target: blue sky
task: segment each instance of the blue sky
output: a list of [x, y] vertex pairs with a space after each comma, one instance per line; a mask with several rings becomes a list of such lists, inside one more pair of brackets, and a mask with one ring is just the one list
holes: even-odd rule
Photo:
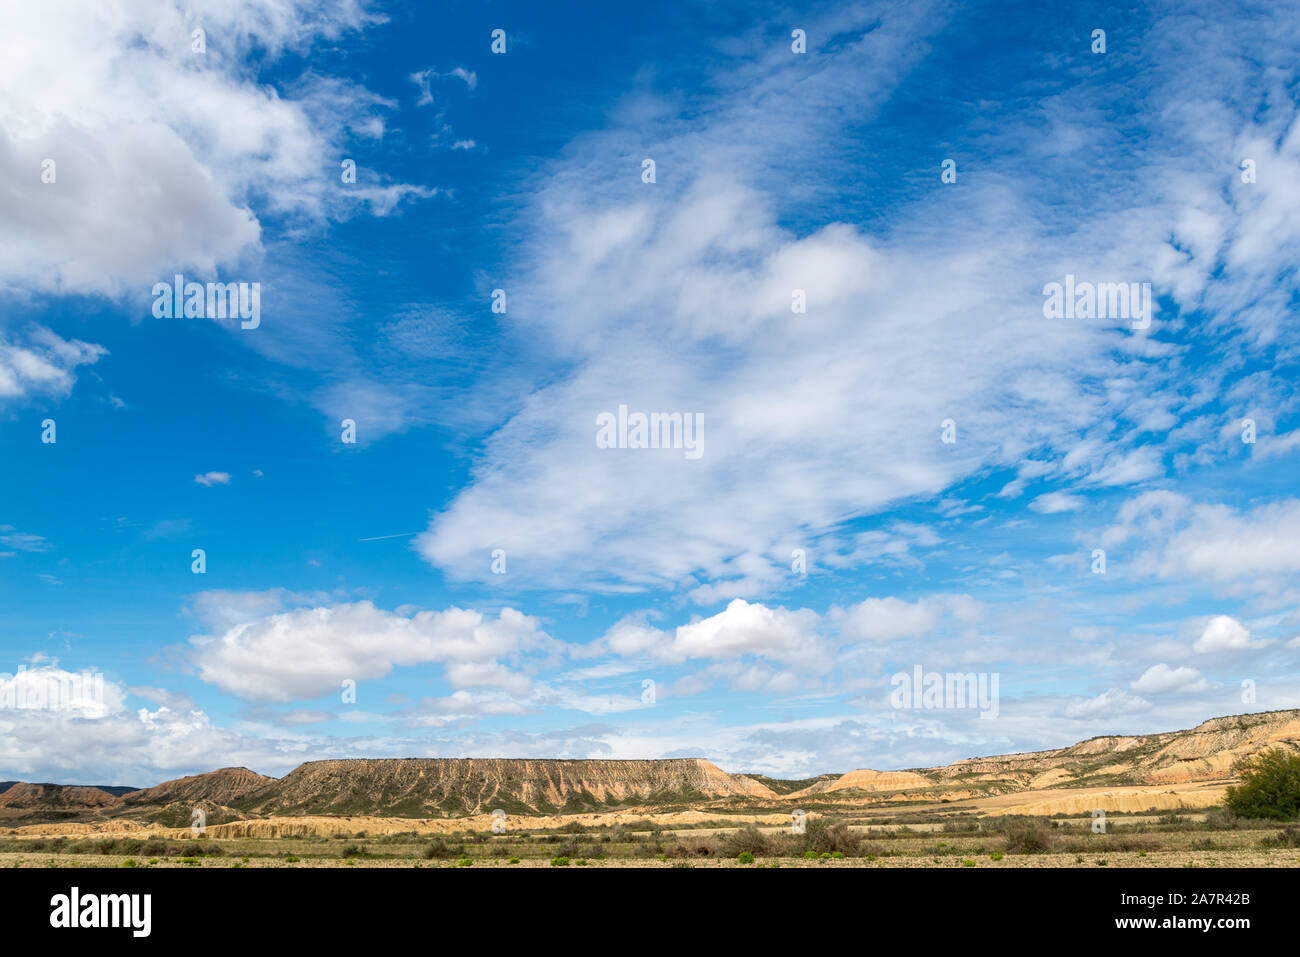
[[[104, 674], [103, 700], [0, 710], [0, 778], [139, 785], [232, 764], [280, 775], [305, 759], [352, 756], [709, 757], [726, 769], [785, 775], [936, 764], [973, 755], [1058, 746], [1100, 733], [1169, 730], [1221, 714], [1300, 707], [1300, 526], [1296, 311], [1300, 154], [1296, 98], [1300, 30], [1282, 5], [1151, 4], [1127, 13], [1099, 4], [933, 4], [416, 5], [270, 0], [183, 4], [50, 4], [16, 15], [0, 51], [4, 215], [0, 227], [0, 666], [15, 687], [88, 670]], [[155, 316], [153, 286], [178, 274], [197, 282], [259, 283], [261, 323]], [[997, 716], [969, 708], [894, 708], [890, 678], [914, 670], [999, 676]], [[596, 417], [620, 408], [700, 417], [702, 451], [599, 447]], [[1150, 285], [1152, 316], [1048, 317], [1043, 289], [1067, 281]]]

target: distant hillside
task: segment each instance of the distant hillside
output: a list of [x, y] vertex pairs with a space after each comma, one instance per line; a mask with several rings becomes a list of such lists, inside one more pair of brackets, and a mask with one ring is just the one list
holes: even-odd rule
[[729, 796], [776, 797], [774, 791], [748, 778], [727, 774], [703, 759], [636, 760], [426, 759], [333, 760], [304, 763], [284, 778], [231, 804], [261, 814], [381, 814], [399, 816], [435, 816], [443, 814], [481, 813], [499, 808], [511, 813], [593, 810], [629, 804], [674, 803]]
[[85, 810], [119, 806], [122, 798], [98, 788], [71, 785], [39, 784], [15, 782], [0, 795], [0, 807], [14, 809]]
[[119, 816], [176, 827], [187, 826], [194, 808], [203, 808], [209, 823], [272, 816], [331, 815], [347, 816], [434, 817], [483, 814], [499, 808], [510, 814], [543, 814], [658, 805], [699, 805], [734, 798], [751, 807], [790, 807], [796, 801], [955, 800], [1041, 789], [1221, 782], [1231, 777], [1233, 763], [1271, 746], [1300, 752], [1300, 709], [1210, 719], [1190, 730], [1131, 736], [1099, 736], [1059, 749], [967, 759], [946, 766], [894, 771], [864, 769], [797, 780], [727, 773], [704, 759], [628, 760], [472, 759], [421, 758], [328, 760], [304, 763], [280, 780], [242, 768], [229, 768], [170, 781], [142, 790], [9, 782], [0, 789], [0, 819], [10, 826], [27, 821], [101, 821]]
[[197, 803], [206, 801], [216, 805], [229, 805], [278, 780], [241, 767], [237, 768], [227, 768], [165, 782], [154, 787], [135, 791], [123, 799], [124, 806], [132, 807], [162, 805], [173, 803]]
[[759, 774], [748, 774], [743, 776], [751, 779], [781, 795], [806, 792], [810, 789], [828, 784], [838, 780], [841, 775], [834, 773], [827, 773], [813, 777], [802, 779], [781, 779]]
[[[97, 790], [106, 792], [115, 796], [121, 796], [139, 790], [138, 788], [126, 786], [90, 786]], [[0, 795], [14, 786], [25, 782], [15, 781], [5, 781], [0, 783]], [[62, 785], [44, 784], [40, 786], [55, 787], [62, 787]]]
[[1209, 719], [1193, 729], [1136, 736], [1098, 736], [1064, 748], [969, 759], [944, 766], [893, 772], [859, 770], [795, 793], [794, 797], [848, 790], [918, 792], [937, 797], [949, 789], [983, 793], [1004, 793], [1034, 788], [1161, 784], [1230, 779], [1234, 762], [1271, 746], [1300, 752], [1300, 709]]

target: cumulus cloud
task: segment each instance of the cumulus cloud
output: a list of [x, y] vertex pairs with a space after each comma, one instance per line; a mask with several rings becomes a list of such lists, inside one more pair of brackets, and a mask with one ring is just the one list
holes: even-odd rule
[[1144, 694], [1163, 694], [1173, 692], [1195, 692], [1207, 689], [1209, 685], [1198, 670], [1188, 667], [1172, 668], [1163, 662], [1149, 667], [1139, 679], [1130, 683], [1130, 687], [1135, 691]]
[[[314, 43], [364, 28], [375, 19], [358, 0], [243, 0], [197, 7], [174, 0], [88, 4], [52, 0], [12, 9], [0, 45], [0, 85], [8, 94], [0, 104], [0, 201], [7, 211], [0, 229], [0, 287], [118, 295], [183, 269], [209, 273], [259, 249], [263, 231], [253, 206], [312, 220], [344, 214], [360, 200], [383, 213], [404, 196], [428, 192], [405, 184], [366, 184], [348, 194], [321, 171], [336, 167], [347, 138], [381, 136], [384, 101], [355, 84], [309, 72], [293, 85], [278, 89], [257, 82], [248, 65], [253, 50], [268, 64], [287, 50], [305, 54]], [[204, 30], [206, 51], [195, 53], [192, 32]], [[58, 64], [58, 82], [51, 82], [50, 63]]]
[[665, 653], [669, 656], [681, 660], [692, 658], [725, 658], [746, 655], [758, 655], [781, 659], [801, 659], [807, 662], [818, 661], [824, 657], [816, 632], [819, 616], [808, 610], [790, 611], [783, 608], [772, 608], [735, 599], [720, 613], [677, 628], [672, 642]]
[[1226, 615], [1213, 616], [1207, 623], [1203, 631], [1192, 646], [1197, 653], [1206, 653], [1240, 651], [1262, 647], [1270, 644], [1268, 640], [1252, 638], [1250, 630], [1238, 620]]
[[498, 659], [515, 657], [522, 651], [540, 648], [550, 642], [536, 619], [506, 607], [495, 620], [475, 611], [453, 608], [443, 612], [419, 612], [409, 617], [381, 610], [368, 600], [354, 603], [294, 609], [233, 625], [219, 635], [198, 635], [191, 639], [200, 678], [224, 691], [252, 701], [285, 702], [338, 692], [344, 680], [362, 681], [386, 676], [396, 667], [442, 662], [452, 686], [503, 688], [521, 694], [527, 691], [530, 679], [504, 666]]
[[194, 480], [197, 483], [209, 487], [220, 484], [229, 485], [231, 478], [230, 473], [213, 471], [207, 473], [195, 475]]

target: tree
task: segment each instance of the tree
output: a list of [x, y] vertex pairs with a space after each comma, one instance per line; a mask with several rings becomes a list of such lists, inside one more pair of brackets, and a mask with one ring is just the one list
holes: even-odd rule
[[1268, 749], [1235, 764], [1232, 769], [1240, 776], [1241, 784], [1228, 788], [1224, 803], [1235, 814], [1249, 818], [1291, 819], [1300, 816], [1300, 755], [1277, 749]]

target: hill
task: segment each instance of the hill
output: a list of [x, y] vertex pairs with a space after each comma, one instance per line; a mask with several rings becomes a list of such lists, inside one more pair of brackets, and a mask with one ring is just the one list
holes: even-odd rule
[[591, 810], [630, 804], [678, 803], [733, 796], [768, 798], [777, 796], [773, 790], [745, 777], [729, 775], [703, 759], [631, 760], [465, 759], [410, 758], [406, 759], [357, 759], [308, 762], [274, 783], [231, 805], [263, 814], [380, 814], [398, 816], [430, 816], [479, 813], [500, 808], [510, 813]]
[[156, 806], [178, 803], [198, 804], [205, 801], [214, 805], [227, 806], [248, 795], [276, 782], [275, 778], [259, 774], [246, 768], [238, 767], [219, 770], [168, 781], [151, 788], [135, 791], [123, 798], [123, 804], [129, 807]]

